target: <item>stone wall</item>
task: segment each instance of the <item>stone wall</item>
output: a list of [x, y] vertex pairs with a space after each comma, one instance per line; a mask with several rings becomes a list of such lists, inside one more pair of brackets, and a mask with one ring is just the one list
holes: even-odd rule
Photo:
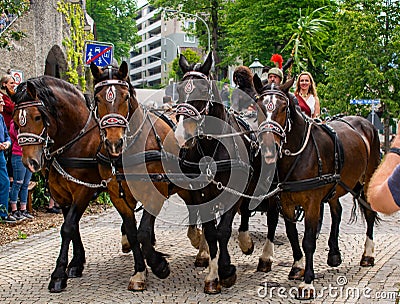
[[[62, 14], [57, 11], [57, 0], [33, 0], [29, 11], [19, 18], [11, 25], [11, 29], [23, 31], [27, 36], [20, 41], [12, 42], [13, 48], [10, 52], [4, 49], [0, 49], [0, 70], [1, 76], [10, 69], [14, 69], [23, 71], [25, 80], [29, 78], [45, 74], [45, 70], [53, 71], [51, 64], [55, 65], [62, 70], [66, 70], [65, 49], [62, 43], [65, 23]], [[50, 63], [45, 66], [49, 58]]]

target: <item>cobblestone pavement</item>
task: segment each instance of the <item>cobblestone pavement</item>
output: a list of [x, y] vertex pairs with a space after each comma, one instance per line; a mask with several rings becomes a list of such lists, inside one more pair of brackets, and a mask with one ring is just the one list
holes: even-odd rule
[[[291, 288], [298, 286], [299, 281], [288, 281], [287, 277], [292, 262], [290, 246], [284, 232], [283, 220], [280, 219], [277, 231], [277, 240], [284, 244], [275, 246], [275, 260], [271, 273], [259, 273], [255, 271], [266, 236], [266, 223], [265, 216], [259, 213], [251, 218], [250, 228], [255, 244], [255, 252], [249, 256], [243, 255], [238, 247], [237, 238], [238, 219], [235, 219], [233, 236], [229, 245], [232, 256], [232, 262], [236, 265], [238, 278], [235, 285], [218, 295], [207, 295], [203, 293], [203, 283], [207, 270], [193, 267], [196, 251], [187, 239], [185, 227], [171, 223], [168, 217], [173, 218], [173, 214], [168, 214], [156, 222], [157, 250], [168, 254], [171, 271], [170, 276], [162, 281], [149, 272], [147, 291], [136, 293], [127, 290], [128, 282], [133, 270], [133, 259], [131, 254], [121, 253], [119, 232], [121, 220], [114, 208], [104, 214], [84, 218], [81, 223], [81, 231], [87, 259], [83, 277], [69, 280], [67, 290], [58, 294], [50, 294], [46, 288], [58, 254], [60, 244], [59, 229], [52, 229], [26, 239], [17, 241], [0, 247], [0, 303], [175, 303], [395, 303], [395, 294], [399, 291], [400, 275], [400, 215], [385, 217], [375, 231], [375, 246], [376, 250], [375, 267], [363, 268], [359, 266], [365, 240], [365, 227], [361, 218], [354, 224], [348, 224], [352, 203], [349, 196], [343, 200], [343, 216], [340, 237], [340, 245], [343, 262], [338, 268], [331, 268], [326, 264], [327, 254], [327, 241], [330, 222], [329, 208], [325, 208], [324, 226], [318, 240], [314, 263], [316, 275], [315, 286], [318, 297], [312, 301], [298, 301], [290, 296]], [[299, 224], [299, 231], [303, 232], [303, 225]]]

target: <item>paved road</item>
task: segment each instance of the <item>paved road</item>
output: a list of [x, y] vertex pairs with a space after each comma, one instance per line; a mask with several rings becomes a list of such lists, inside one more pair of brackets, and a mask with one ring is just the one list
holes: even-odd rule
[[[87, 255], [87, 261], [83, 277], [69, 280], [67, 290], [58, 294], [50, 294], [47, 290], [50, 275], [56, 260], [60, 244], [59, 231], [55, 228], [19, 241], [0, 247], [0, 303], [174, 303], [344, 303], [395, 303], [394, 295], [400, 290], [400, 215], [385, 217], [375, 231], [376, 255], [375, 266], [371, 268], [361, 268], [359, 263], [363, 250], [365, 228], [361, 219], [355, 224], [348, 225], [352, 204], [348, 196], [343, 203], [344, 210], [340, 238], [343, 262], [338, 268], [331, 268], [326, 264], [327, 254], [327, 241], [329, 230], [329, 210], [325, 210], [324, 226], [320, 237], [317, 242], [317, 251], [315, 255], [315, 269], [317, 277], [315, 284], [318, 298], [313, 301], [297, 301], [290, 296], [291, 288], [297, 286], [299, 282], [286, 280], [292, 261], [290, 247], [284, 233], [283, 220], [278, 221], [277, 239], [284, 244], [275, 247], [276, 260], [270, 273], [259, 273], [255, 271], [265, 238], [266, 225], [265, 216], [258, 213], [251, 220], [251, 229], [255, 244], [255, 252], [250, 256], [243, 255], [238, 247], [237, 238], [238, 222], [235, 218], [235, 231], [229, 245], [232, 255], [232, 261], [237, 266], [238, 282], [230, 289], [223, 289], [220, 295], [205, 295], [202, 290], [206, 269], [196, 269], [193, 264], [196, 253], [186, 236], [186, 228], [173, 224], [174, 214], [165, 214], [162, 221], [158, 219], [156, 229], [157, 249], [169, 255], [168, 259], [171, 269], [171, 274], [166, 280], [160, 280], [150, 273], [148, 279], [148, 291], [136, 293], [127, 291], [128, 281], [133, 269], [133, 259], [131, 254], [123, 254], [120, 249], [119, 236], [120, 217], [114, 209], [100, 215], [85, 217], [81, 223], [81, 232]], [[303, 232], [303, 226], [299, 223], [299, 230]]]

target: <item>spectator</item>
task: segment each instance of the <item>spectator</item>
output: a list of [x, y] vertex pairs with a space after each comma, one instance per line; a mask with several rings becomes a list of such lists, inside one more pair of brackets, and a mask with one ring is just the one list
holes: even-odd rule
[[302, 112], [308, 116], [312, 118], [318, 118], [320, 115], [320, 104], [315, 85], [312, 75], [308, 72], [302, 72], [299, 76], [296, 83], [295, 93], [294, 93], [297, 99]]
[[[3, 222], [12, 223], [16, 223], [16, 218], [9, 214], [8, 213], [8, 207], [9, 193], [10, 183], [9, 178], [7, 173], [6, 162], [4, 155], [4, 151], [8, 149], [11, 145], [11, 140], [6, 126], [2, 115], [0, 115], [0, 216]], [[5, 102], [0, 98], [0, 112], [2, 112]]]
[[12, 75], [6, 74], [0, 80], [0, 86], [1, 84], [0, 92], [3, 96], [3, 99], [5, 103], [3, 110], [3, 115], [7, 128], [8, 132], [10, 129], [10, 123], [12, 119], [14, 108], [14, 104], [11, 99], [8, 95], [6, 89], [10, 90], [8, 91], [13, 91], [15, 88], [15, 81]]
[[50, 197], [49, 204], [49, 205], [46, 212], [48, 213], [52, 213], [59, 214], [61, 213], [61, 211], [58, 205], [53, 199], [53, 198]]
[[386, 214], [390, 214], [400, 210], [400, 124], [397, 129], [397, 135], [393, 141], [389, 150], [381, 164], [375, 172], [370, 182], [367, 193], [367, 197], [372, 207], [375, 211], [381, 212]]
[[225, 82], [221, 90], [220, 96], [221, 94], [221, 99], [223, 103], [226, 107], [229, 107], [230, 105], [230, 95], [229, 84]]
[[7, 15], [3, 10], [0, 16], [0, 32], [2, 32], [6, 27], [8, 22], [8, 18]]
[[[12, 143], [12, 153], [11, 160], [13, 171], [13, 181], [11, 190], [10, 195], [10, 203], [12, 212], [12, 216], [17, 220], [31, 219], [35, 218], [27, 211], [26, 207], [28, 199], [28, 188], [32, 173], [23, 165], [22, 160], [22, 150], [17, 141], [17, 131], [15, 127], [13, 120], [10, 126], [10, 135]], [[17, 209], [17, 204], [18, 196], [20, 196], [20, 210]]]
[[[11, 99], [8, 95], [6, 89], [13, 91], [15, 87], [15, 81], [12, 75], [6, 74], [0, 80], [0, 94], [2, 94], [3, 99], [5, 103], [2, 114], [7, 128], [8, 132], [10, 131], [10, 122], [11, 122], [14, 109], [14, 104]], [[8, 176], [12, 178], [12, 170], [13, 172], [11, 161], [11, 148], [4, 152], [5, 160], [6, 158], [7, 166]]]

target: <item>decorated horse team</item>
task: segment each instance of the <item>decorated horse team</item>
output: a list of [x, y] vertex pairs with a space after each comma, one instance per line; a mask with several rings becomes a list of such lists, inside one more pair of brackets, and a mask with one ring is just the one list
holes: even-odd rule
[[[49, 284], [49, 292], [60, 292], [66, 288], [68, 278], [83, 276], [85, 253], [79, 232], [79, 221], [94, 193], [107, 189], [115, 206], [123, 220], [124, 252], [132, 251], [134, 259], [134, 272], [128, 285], [128, 290], [137, 291], [146, 290], [147, 264], [155, 275], [164, 280], [170, 273], [168, 262], [163, 254], [155, 250], [154, 223], [166, 199], [176, 193], [184, 200], [188, 227], [188, 234], [193, 246], [200, 249], [194, 265], [210, 268], [204, 282], [204, 292], [210, 294], [220, 293], [222, 288], [232, 286], [237, 279], [235, 266], [231, 263], [228, 247], [234, 216], [240, 212], [239, 245], [244, 254], [252, 254], [254, 247], [249, 231], [249, 219], [252, 211], [266, 211], [268, 227], [267, 239], [257, 267], [258, 271], [270, 272], [274, 251], [273, 242], [279, 214], [284, 218], [288, 237], [293, 250], [293, 264], [288, 279], [303, 279], [298, 288], [298, 299], [314, 298], [314, 281], [313, 257], [316, 247], [321, 203], [329, 203], [332, 220], [327, 263], [334, 267], [341, 264], [338, 236], [342, 208], [338, 198], [350, 192], [360, 207], [367, 222], [365, 249], [360, 266], [374, 266], [373, 226], [378, 216], [370, 207], [364, 194], [370, 179], [380, 161], [378, 131], [364, 118], [353, 116], [338, 118], [325, 123], [317, 122], [300, 112], [290, 91], [294, 80], [290, 79], [281, 85], [265, 84], [245, 66], [238, 67], [234, 74], [236, 85], [250, 98], [257, 111], [257, 127], [252, 129], [240, 114], [223, 106], [216, 84], [211, 75], [212, 57], [211, 52], [203, 63], [189, 65], [185, 57], [181, 54], [179, 63], [184, 75], [178, 86], [179, 100], [172, 117], [141, 107], [129, 79], [127, 62], [123, 62], [120, 67], [99, 68], [92, 63], [91, 69], [94, 80], [94, 101], [88, 101], [80, 91], [64, 81], [47, 76], [32, 78], [18, 87], [16, 92], [9, 92], [16, 105], [14, 119], [19, 129], [18, 141], [23, 150], [23, 163], [33, 172], [42, 171], [48, 180], [51, 194], [62, 207], [64, 220], [61, 230], [62, 241], [59, 256]], [[304, 217], [305, 231], [301, 249], [295, 224]], [[138, 227], [134, 213], [142, 209], [143, 213]], [[68, 250], [71, 240], [73, 245], [73, 259], [68, 261]]]

